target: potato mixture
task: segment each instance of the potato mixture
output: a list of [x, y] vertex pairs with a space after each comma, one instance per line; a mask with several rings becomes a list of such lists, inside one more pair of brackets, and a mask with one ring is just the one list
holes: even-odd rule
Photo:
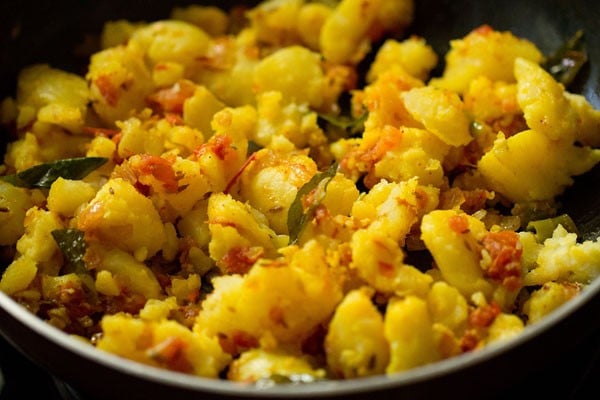
[[[50, 324], [102, 350], [149, 365], [194, 375], [254, 383], [345, 379], [399, 373], [512, 338], [578, 294], [600, 273], [600, 241], [577, 241], [577, 229], [556, 201], [577, 175], [583, 174], [600, 161], [600, 114], [580, 95], [570, 93], [543, 65], [548, 56], [527, 40], [484, 24], [450, 43], [449, 53], [439, 56], [423, 37], [405, 34], [415, 13], [413, 1], [353, 0], [332, 1], [270, 0], [253, 7], [236, 7], [226, 11], [203, 5], [175, 8], [167, 19], [155, 22], [110, 21], [105, 24], [84, 77], [40, 63], [21, 70], [15, 96], [1, 102], [0, 120], [11, 132], [0, 173], [0, 240], [3, 262], [0, 290]], [[434, 72], [444, 56], [443, 72]]]

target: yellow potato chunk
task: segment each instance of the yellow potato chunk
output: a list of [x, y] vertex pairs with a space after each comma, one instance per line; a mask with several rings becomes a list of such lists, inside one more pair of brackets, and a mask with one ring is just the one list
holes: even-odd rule
[[263, 254], [268, 257], [272, 257], [279, 246], [276, 234], [270, 229], [264, 216], [247, 204], [242, 203], [225, 194], [214, 194], [209, 198], [207, 213], [211, 239], [209, 246], [210, 256], [225, 273], [245, 273]]
[[85, 121], [87, 105], [90, 98], [89, 90], [84, 79], [74, 74], [52, 68], [43, 64], [38, 64], [25, 69], [19, 74], [17, 92], [17, 103], [19, 114], [16, 125], [21, 128], [32, 122], [35, 117], [40, 121], [57, 125], [74, 132], [79, 132]]
[[227, 375], [228, 379], [236, 382], [251, 383], [263, 380], [267, 381], [272, 378], [276, 381], [282, 377], [286, 377], [293, 381], [297, 379], [304, 381], [309, 381], [325, 377], [325, 371], [321, 369], [316, 369], [312, 366], [308, 357], [292, 353], [289, 354], [283, 351], [266, 351], [262, 349], [252, 349], [245, 352], [238, 358], [232, 362]]
[[446, 90], [437, 89], [433, 87], [429, 86], [421, 88], [415, 88], [400, 94], [403, 100], [406, 108], [413, 118], [423, 124], [425, 128], [434, 134], [445, 143], [452, 146], [467, 145], [472, 139], [469, 129], [470, 121], [464, 109], [464, 105], [457, 94]]
[[24, 233], [25, 229], [23, 225], [25, 219], [26, 211], [34, 205], [27, 190], [22, 188], [18, 188], [6, 182], [0, 180], [0, 224], [2, 228], [0, 231], [0, 245], [4, 246], [15, 244], [19, 237]]
[[383, 317], [372, 303], [368, 290], [354, 290], [347, 294], [337, 308], [331, 321], [325, 341], [325, 347], [328, 367], [340, 378], [353, 378], [384, 373], [389, 360], [389, 347], [384, 334]]
[[212, 187], [200, 164], [192, 160], [179, 157], [167, 159], [159, 157], [150, 157], [146, 155], [136, 155], [131, 157], [118, 168], [120, 176], [128, 178], [132, 171], [137, 175], [133, 183], [138, 182], [151, 188], [152, 192], [149, 196], [157, 210], [161, 210], [161, 217], [165, 220], [172, 222], [178, 217], [191, 211], [195, 204], [204, 199], [206, 194], [211, 191]]
[[367, 82], [374, 82], [384, 71], [388, 70], [393, 66], [398, 66], [414, 77], [423, 81], [427, 80], [430, 72], [435, 66], [438, 60], [437, 55], [431, 47], [426, 43], [425, 39], [415, 36], [413, 36], [401, 42], [393, 39], [386, 40], [377, 53], [374, 61], [371, 65], [367, 77]]
[[38, 121], [31, 126], [31, 131], [28, 131], [17, 140], [8, 144], [5, 159], [5, 164], [18, 172], [28, 169], [42, 163], [68, 158], [79, 157], [84, 156], [89, 139], [87, 136], [71, 134], [64, 129], [52, 124]]
[[198, 295], [201, 284], [200, 276], [196, 274], [190, 274], [186, 279], [180, 278], [173, 278], [171, 281], [171, 288], [170, 292], [177, 300], [180, 304], [184, 304], [187, 302], [195, 300]]
[[256, 153], [255, 160], [242, 174], [240, 188], [240, 194], [255, 208], [264, 214], [273, 230], [278, 234], [288, 234], [287, 217], [289, 208], [294, 200], [299, 189], [317, 173], [316, 163], [309, 157], [302, 153], [278, 154], [265, 149]]
[[[437, 187], [441, 187], [445, 184], [446, 180], [442, 163], [451, 147], [434, 134], [426, 130], [417, 128], [404, 128], [397, 133], [399, 140], [387, 150], [381, 159], [375, 164], [374, 173], [376, 177], [398, 182], [407, 181], [416, 177], [421, 185], [431, 185]], [[386, 133], [391, 130], [386, 129]]]
[[13, 261], [4, 272], [0, 281], [0, 290], [8, 295], [11, 295], [23, 290], [27, 289], [36, 276], [38, 269], [35, 261], [28, 257], [22, 256]]
[[164, 299], [150, 299], [145, 303], [144, 307], [140, 310], [139, 314], [141, 319], [148, 321], [160, 321], [168, 318], [170, 313], [178, 308], [177, 299], [172, 296]]
[[[332, 62], [337, 63], [355, 62], [361, 58], [370, 48], [370, 41], [367, 35], [368, 30], [377, 18], [382, 1], [378, 0], [360, 1], [362, 0], [343, 0], [337, 6], [331, 14], [326, 20], [322, 28], [320, 36], [320, 45], [321, 51], [325, 58]], [[342, 41], [340, 36], [342, 32], [344, 36]]]
[[325, 206], [331, 215], [349, 215], [352, 209], [353, 205], [358, 199], [360, 194], [354, 182], [346, 177], [341, 173], [337, 173], [331, 180], [327, 186], [326, 194], [321, 203], [321, 204]]
[[102, 320], [101, 324], [103, 335], [96, 345], [99, 349], [146, 364], [205, 377], [216, 378], [220, 372], [230, 361], [230, 356], [224, 353], [216, 338], [209, 338], [201, 333], [193, 332], [174, 321], [163, 320], [159, 321], [145, 321], [137, 319], [125, 314], [106, 315]]
[[321, 67], [319, 55], [301, 46], [291, 46], [279, 50], [260, 61], [254, 72], [254, 87], [259, 94], [270, 91], [277, 91], [281, 92], [285, 103], [307, 104], [318, 109], [322, 102], [322, 93], [324, 82], [324, 75]]
[[433, 284], [427, 296], [427, 302], [431, 316], [434, 322], [440, 323], [456, 332], [463, 328], [467, 320], [469, 310], [465, 297], [454, 287], [443, 281], [438, 281]]
[[107, 296], [118, 296], [121, 292], [121, 288], [119, 284], [111, 272], [107, 270], [101, 270], [96, 273], [96, 277], [94, 285], [95, 289], [100, 293]]
[[[377, 38], [377, 29], [399, 32], [403, 30], [413, 18], [414, 5], [412, 0], [385, 1], [381, 0], [342, 0], [335, 8], [325, 21], [320, 33], [320, 49], [325, 58], [334, 63], [357, 63], [370, 49], [371, 41]], [[343, 31], [343, 37], [340, 36]]]
[[546, 240], [537, 257], [537, 266], [526, 274], [524, 280], [525, 285], [540, 285], [550, 281], [559, 281], [576, 282], [587, 284], [600, 275], [600, 239], [594, 241], [588, 240], [582, 243], [577, 243], [577, 234], [568, 232], [561, 224], [554, 231], [552, 238]]
[[123, 120], [129, 117], [132, 111], [142, 111], [146, 106], [146, 96], [150, 94], [153, 89], [150, 69], [145, 65], [143, 52], [137, 45], [129, 44], [110, 48], [94, 54], [91, 58], [86, 78], [90, 83], [90, 92], [94, 109], [105, 123], [109, 125], [114, 125], [116, 121]]
[[120, 130], [122, 135], [117, 148], [118, 154], [121, 158], [126, 159], [136, 154], [161, 155], [165, 150], [165, 132], [157, 128], [154, 124], [135, 117], [134, 117], [115, 123]]
[[303, 0], [267, 0], [258, 4], [247, 13], [252, 28], [256, 35], [258, 41], [266, 43], [277, 47], [281, 47], [293, 44], [298, 42], [298, 35], [296, 27], [300, 10], [304, 2]]
[[23, 236], [17, 241], [16, 247], [18, 252], [23, 256], [27, 257], [33, 261], [42, 263], [50, 261], [58, 253], [58, 248], [51, 232], [60, 229], [64, 228], [63, 224], [58, 215], [52, 212], [36, 207], [32, 207], [27, 211], [24, 222], [25, 232]]
[[104, 157], [109, 159], [109, 162], [105, 164], [104, 168], [109, 168], [109, 172], [111, 167], [113, 165], [110, 160], [116, 152], [117, 146], [115, 142], [106, 137], [98, 136], [91, 140], [92, 141], [88, 144], [88, 148], [86, 154], [87, 157]]
[[362, 137], [368, 137], [368, 131], [378, 128], [382, 128], [388, 125], [395, 127], [402, 126], [423, 128], [422, 124], [415, 120], [406, 109], [404, 101], [401, 96], [402, 93], [411, 89], [423, 87], [424, 82], [412, 76], [402, 68], [393, 66], [382, 72], [374, 82], [365, 87], [362, 102], [369, 112], [368, 118], [365, 124], [365, 132]]
[[215, 114], [219, 111], [225, 108], [225, 104], [222, 102], [204, 86], [198, 86], [195, 90], [193, 96], [185, 100], [183, 108], [183, 118], [186, 125], [201, 131], [205, 138], [209, 138], [212, 133], [211, 122]]
[[25, 170], [43, 162], [44, 162], [40, 146], [36, 137], [33, 133], [27, 132], [22, 138], [8, 144], [4, 162], [8, 166], [12, 167], [18, 172]]
[[600, 159], [600, 150], [595, 150], [588, 147], [575, 146], [567, 142], [550, 140], [546, 135], [534, 130], [526, 130], [506, 139], [500, 134], [494, 143], [493, 148], [482, 157], [478, 164], [478, 170], [488, 183], [490, 189], [497, 191], [510, 200], [516, 202], [523, 202], [550, 199], [560, 194], [573, 183], [572, 176], [583, 174], [593, 167]]
[[318, 145], [326, 143], [326, 138], [317, 123], [317, 114], [310, 111], [306, 105], [290, 104], [285, 104], [282, 92], [272, 91], [257, 95], [257, 106], [258, 118], [256, 132], [249, 139], [253, 140], [258, 144], [264, 147], [271, 148], [275, 148], [279, 138], [284, 138], [292, 142], [296, 148], [301, 149], [308, 146], [315, 147]]
[[554, 80], [552, 76], [536, 63], [522, 58], [516, 58], [514, 66], [514, 73], [517, 80], [517, 96], [518, 102], [524, 113], [528, 126], [532, 129], [547, 136], [551, 140], [563, 139], [569, 142], [575, 138], [578, 128], [578, 116], [576, 112], [570, 105], [569, 101], [564, 94], [564, 87]]
[[79, 208], [92, 199], [96, 195], [96, 190], [92, 185], [82, 181], [71, 180], [59, 178], [51, 186], [47, 199], [48, 209], [60, 215], [67, 216], [74, 216]]
[[483, 223], [479, 220], [468, 215], [458, 213], [452, 210], [435, 210], [424, 216], [421, 225], [422, 239], [432, 255], [445, 281], [459, 290], [461, 294], [468, 297], [479, 291], [489, 295], [493, 289], [491, 284], [483, 277], [483, 270], [480, 265], [481, 254], [477, 250], [477, 244], [487, 232]]
[[161, 62], [171, 62], [178, 63], [189, 69], [197, 63], [197, 59], [206, 54], [209, 44], [210, 37], [204, 31], [198, 27], [183, 21], [169, 20], [153, 22], [135, 31], [129, 40], [139, 46], [146, 54], [150, 62], [154, 64]]
[[[126, 288], [129, 293], [141, 294], [147, 299], [160, 297], [162, 292], [161, 288], [156, 277], [150, 269], [143, 263], [137, 260], [131, 255], [119, 249], [94, 249], [94, 254], [100, 258], [98, 268], [102, 271], [106, 271], [110, 272], [117, 286], [121, 289]], [[99, 284], [109, 283], [101, 280]], [[106, 277], [101, 278], [106, 280]], [[112, 291], [112, 289], [107, 290]]]
[[211, 187], [198, 164], [190, 160], [184, 159], [177, 157], [173, 164], [173, 170], [178, 179], [177, 184], [181, 188], [174, 192], [163, 193], [161, 196], [164, 200], [172, 209], [176, 210], [176, 215], [183, 215], [190, 211], [196, 203], [202, 200], [204, 196], [208, 193]]
[[224, 52], [223, 57], [219, 57], [215, 60], [217, 68], [208, 68], [201, 71], [194, 77], [194, 81], [198, 82], [204, 85], [222, 101], [229, 106], [234, 107], [255, 104], [254, 77], [254, 72], [257, 65], [260, 60], [256, 43], [256, 35], [250, 30], [245, 30], [233, 38], [225, 38], [215, 42], [213, 46], [217, 52]]
[[564, 282], [559, 283], [555, 282], [545, 282], [540, 289], [534, 291], [524, 305], [523, 310], [528, 319], [526, 324], [532, 324], [538, 322], [553, 311], [569, 300], [578, 295], [581, 289], [578, 285], [572, 283]]
[[155, 65], [154, 66], [151, 72], [152, 74], [152, 80], [154, 84], [158, 87], [163, 87], [163, 88], [175, 85], [180, 81], [184, 79], [185, 75], [185, 70], [184, 66], [178, 63], [166, 61], [167, 62], [160, 62]]
[[352, 249], [352, 267], [356, 269], [360, 277], [371, 286], [381, 292], [402, 295], [413, 294], [422, 296], [426, 294], [432, 281], [431, 277], [412, 266], [403, 263], [404, 253], [396, 241], [375, 228], [357, 230], [352, 237], [351, 245]]
[[296, 24], [297, 24], [297, 33], [304, 44], [312, 50], [319, 50], [320, 42], [320, 35], [323, 25], [334, 9], [324, 3], [304, 3], [301, 7], [298, 13]]
[[220, 8], [213, 6], [190, 5], [186, 7], [175, 7], [171, 13], [171, 18], [177, 20], [183, 21], [195, 25], [211, 36], [217, 36], [225, 34], [229, 24], [229, 16]]
[[271, 261], [265, 260], [258, 263], [245, 276], [235, 275], [213, 278], [214, 290], [202, 304], [202, 309], [196, 320], [194, 330], [206, 332], [210, 337], [218, 335], [233, 354], [241, 347], [258, 344], [261, 338], [272, 338], [282, 345], [299, 346], [313, 331], [317, 325], [327, 320], [342, 297], [342, 293], [326, 261], [324, 251], [316, 241], [307, 242], [301, 249], [290, 248], [284, 259]]
[[578, 115], [578, 128], [576, 134], [576, 140], [585, 146], [596, 148], [600, 147], [600, 110], [595, 110], [584, 96], [565, 92], [564, 94], [569, 101], [570, 107], [574, 109]]
[[518, 316], [512, 314], [500, 313], [494, 320], [488, 329], [488, 336], [486, 340], [489, 343], [509, 340], [510, 339], [515, 337], [523, 331], [524, 325], [522, 321]]
[[116, 178], [108, 181], [99, 191], [87, 207], [82, 210], [78, 222], [78, 228], [91, 236], [136, 255], [137, 259], [144, 260], [156, 254], [162, 247], [166, 238], [162, 222], [158, 213], [150, 200], [142, 195], [128, 182], [120, 178]]
[[522, 110], [517, 101], [517, 85], [513, 83], [508, 83], [501, 81], [493, 81], [483, 75], [471, 81], [468, 90], [464, 96], [464, 101], [465, 107], [472, 115], [474, 120], [491, 124], [498, 122], [499, 126], [508, 128], [516, 116], [522, 114]]
[[388, 236], [394, 241], [402, 243], [414, 224], [418, 222], [424, 214], [434, 209], [438, 203], [438, 190], [436, 189], [419, 185], [417, 179], [397, 183], [382, 181], [377, 184], [366, 194], [360, 197], [354, 204], [352, 210], [353, 216], [369, 224], [369, 228], [374, 232], [379, 232]]
[[183, 216], [177, 223], [177, 230], [182, 237], [192, 238], [197, 245], [204, 248], [210, 241], [210, 235], [209, 226], [207, 223], [208, 219], [207, 210], [207, 201], [203, 201], [197, 203], [192, 210]]
[[391, 301], [387, 308], [384, 323], [384, 334], [390, 345], [390, 362], [385, 370], [389, 374], [400, 372], [439, 360], [440, 356], [435, 339], [432, 320], [425, 301], [415, 296], [409, 296], [403, 299], [397, 298]]
[[541, 62], [543, 56], [533, 43], [525, 39], [519, 38], [508, 32], [499, 32], [484, 24], [470, 33], [462, 39], [455, 39], [450, 42], [450, 50], [446, 55], [446, 67], [441, 78], [432, 79], [431, 84], [435, 86], [451, 90], [463, 94], [468, 88], [470, 81], [482, 75], [493, 81], [515, 82], [513, 71], [514, 60], [519, 57], [538, 63]]

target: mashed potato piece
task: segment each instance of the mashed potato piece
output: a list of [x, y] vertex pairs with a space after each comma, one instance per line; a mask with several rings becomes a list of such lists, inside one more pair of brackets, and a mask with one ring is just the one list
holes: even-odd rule
[[[450, 52], [439, 55], [425, 37], [405, 35], [419, 2], [372, 0], [267, 0], [250, 7], [226, 10], [199, 4], [176, 8], [164, 20], [140, 22], [121, 20], [106, 22], [83, 77], [42, 63], [26, 67], [20, 72], [15, 97], [0, 101], [0, 121], [12, 135], [0, 167], [0, 289], [46, 322], [107, 352], [151, 366], [192, 375], [264, 386], [399, 373], [510, 340], [578, 295], [600, 275], [600, 239], [581, 241], [567, 215], [557, 218], [558, 196], [600, 161], [600, 113], [581, 95], [572, 93], [541, 66], [544, 54], [530, 41], [483, 24], [461, 38], [450, 38]], [[442, 58], [446, 60], [442, 75], [430, 76]]]

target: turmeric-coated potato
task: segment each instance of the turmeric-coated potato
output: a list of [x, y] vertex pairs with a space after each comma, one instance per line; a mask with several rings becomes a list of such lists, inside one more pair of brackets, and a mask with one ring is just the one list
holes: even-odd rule
[[94, 198], [78, 217], [78, 228], [90, 236], [107, 242], [134, 255], [137, 260], [142, 261], [156, 254], [162, 247], [165, 241], [165, 232], [159, 215], [149, 199], [140, 194], [128, 181], [118, 178], [109, 181], [100, 189]]
[[463, 94], [468, 88], [470, 81], [482, 75], [487, 77], [493, 81], [515, 82], [515, 76], [513, 72], [513, 65], [516, 58], [523, 58], [539, 64], [542, 60], [543, 56], [539, 49], [530, 41], [518, 37], [507, 31], [497, 31], [488, 25], [482, 25], [471, 32], [463, 38], [450, 41], [450, 50], [446, 55], [446, 66], [442, 77], [433, 79], [431, 85], [452, 90]]
[[325, 342], [325, 348], [328, 366], [338, 377], [351, 378], [383, 373], [389, 361], [389, 347], [383, 332], [383, 318], [372, 302], [368, 290], [356, 290], [347, 294], [338, 307], [329, 325], [329, 329]]

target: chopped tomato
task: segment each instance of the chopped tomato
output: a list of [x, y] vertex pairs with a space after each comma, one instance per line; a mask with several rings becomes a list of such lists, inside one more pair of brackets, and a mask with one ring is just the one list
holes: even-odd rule
[[161, 89], [148, 96], [147, 101], [152, 107], [163, 113], [171, 113], [182, 114], [185, 100], [193, 96], [196, 87], [193, 83], [186, 81], [179, 81], [169, 88]]
[[469, 227], [467, 218], [463, 215], [458, 215], [450, 217], [449, 222], [448, 222], [451, 229], [455, 232], [461, 234], [467, 233], [469, 231]]
[[94, 81], [94, 83], [98, 89], [108, 105], [113, 106], [117, 104], [119, 97], [119, 88], [115, 87], [109, 76], [105, 75], [99, 75]]
[[500, 282], [506, 287], [511, 290], [515, 290], [521, 287], [522, 281], [522, 276], [521, 259], [523, 250], [517, 233], [512, 231], [503, 231], [501, 232], [491, 232], [485, 236], [482, 242], [483, 246], [489, 253], [492, 260], [490, 265], [486, 272], [489, 277]]
[[480, 328], [484, 328], [490, 326], [498, 315], [502, 312], [500, 308], [496, 303], [491, 303], [491, 304], [475, 308], [469, 315], [469, 322], [471, 326]]
[[169, 337], [160, 343], [147, 350], [148, 356], [158, 362], [165, 365], [168, 369], [180, 372], [189, 373], [193, 371], [193, 367], [186, 357], [185, 352], [186, 343], [180, 337]]
[[249, 270], [263, 254], [263, 249], [258, 247], [234, 247], [223, 256], [219, 262], [225, 269], [226, 273], [235, 274], [242, 274], [248, 272]]
[[155, 178], [163, 183], [163, 187], [169, 192], [176, 192], [178, 188], [177, 178], [172, 167], [172, 162], [162, 157], [144, 154], [140, 163], [134, 166], [134, 170], [141, 175], [151, 175]]
[[228, 335], [221, 333], [217, 334], [222, 350], [229, 354], [238, 354], [243, 351], [252, 348], [258, 347], [259, 343], [257, 339], [249, 333], [239, 330], [237, 330]]
[[200, 158], [208, 152], [211, 152], [220, 159], [225, 160], [236, 153], [232, 145], [232, 138], [227, 135], [215, 135], [210, 138], [208, 142], [201, 145], [194, 153], [196, 158]]

